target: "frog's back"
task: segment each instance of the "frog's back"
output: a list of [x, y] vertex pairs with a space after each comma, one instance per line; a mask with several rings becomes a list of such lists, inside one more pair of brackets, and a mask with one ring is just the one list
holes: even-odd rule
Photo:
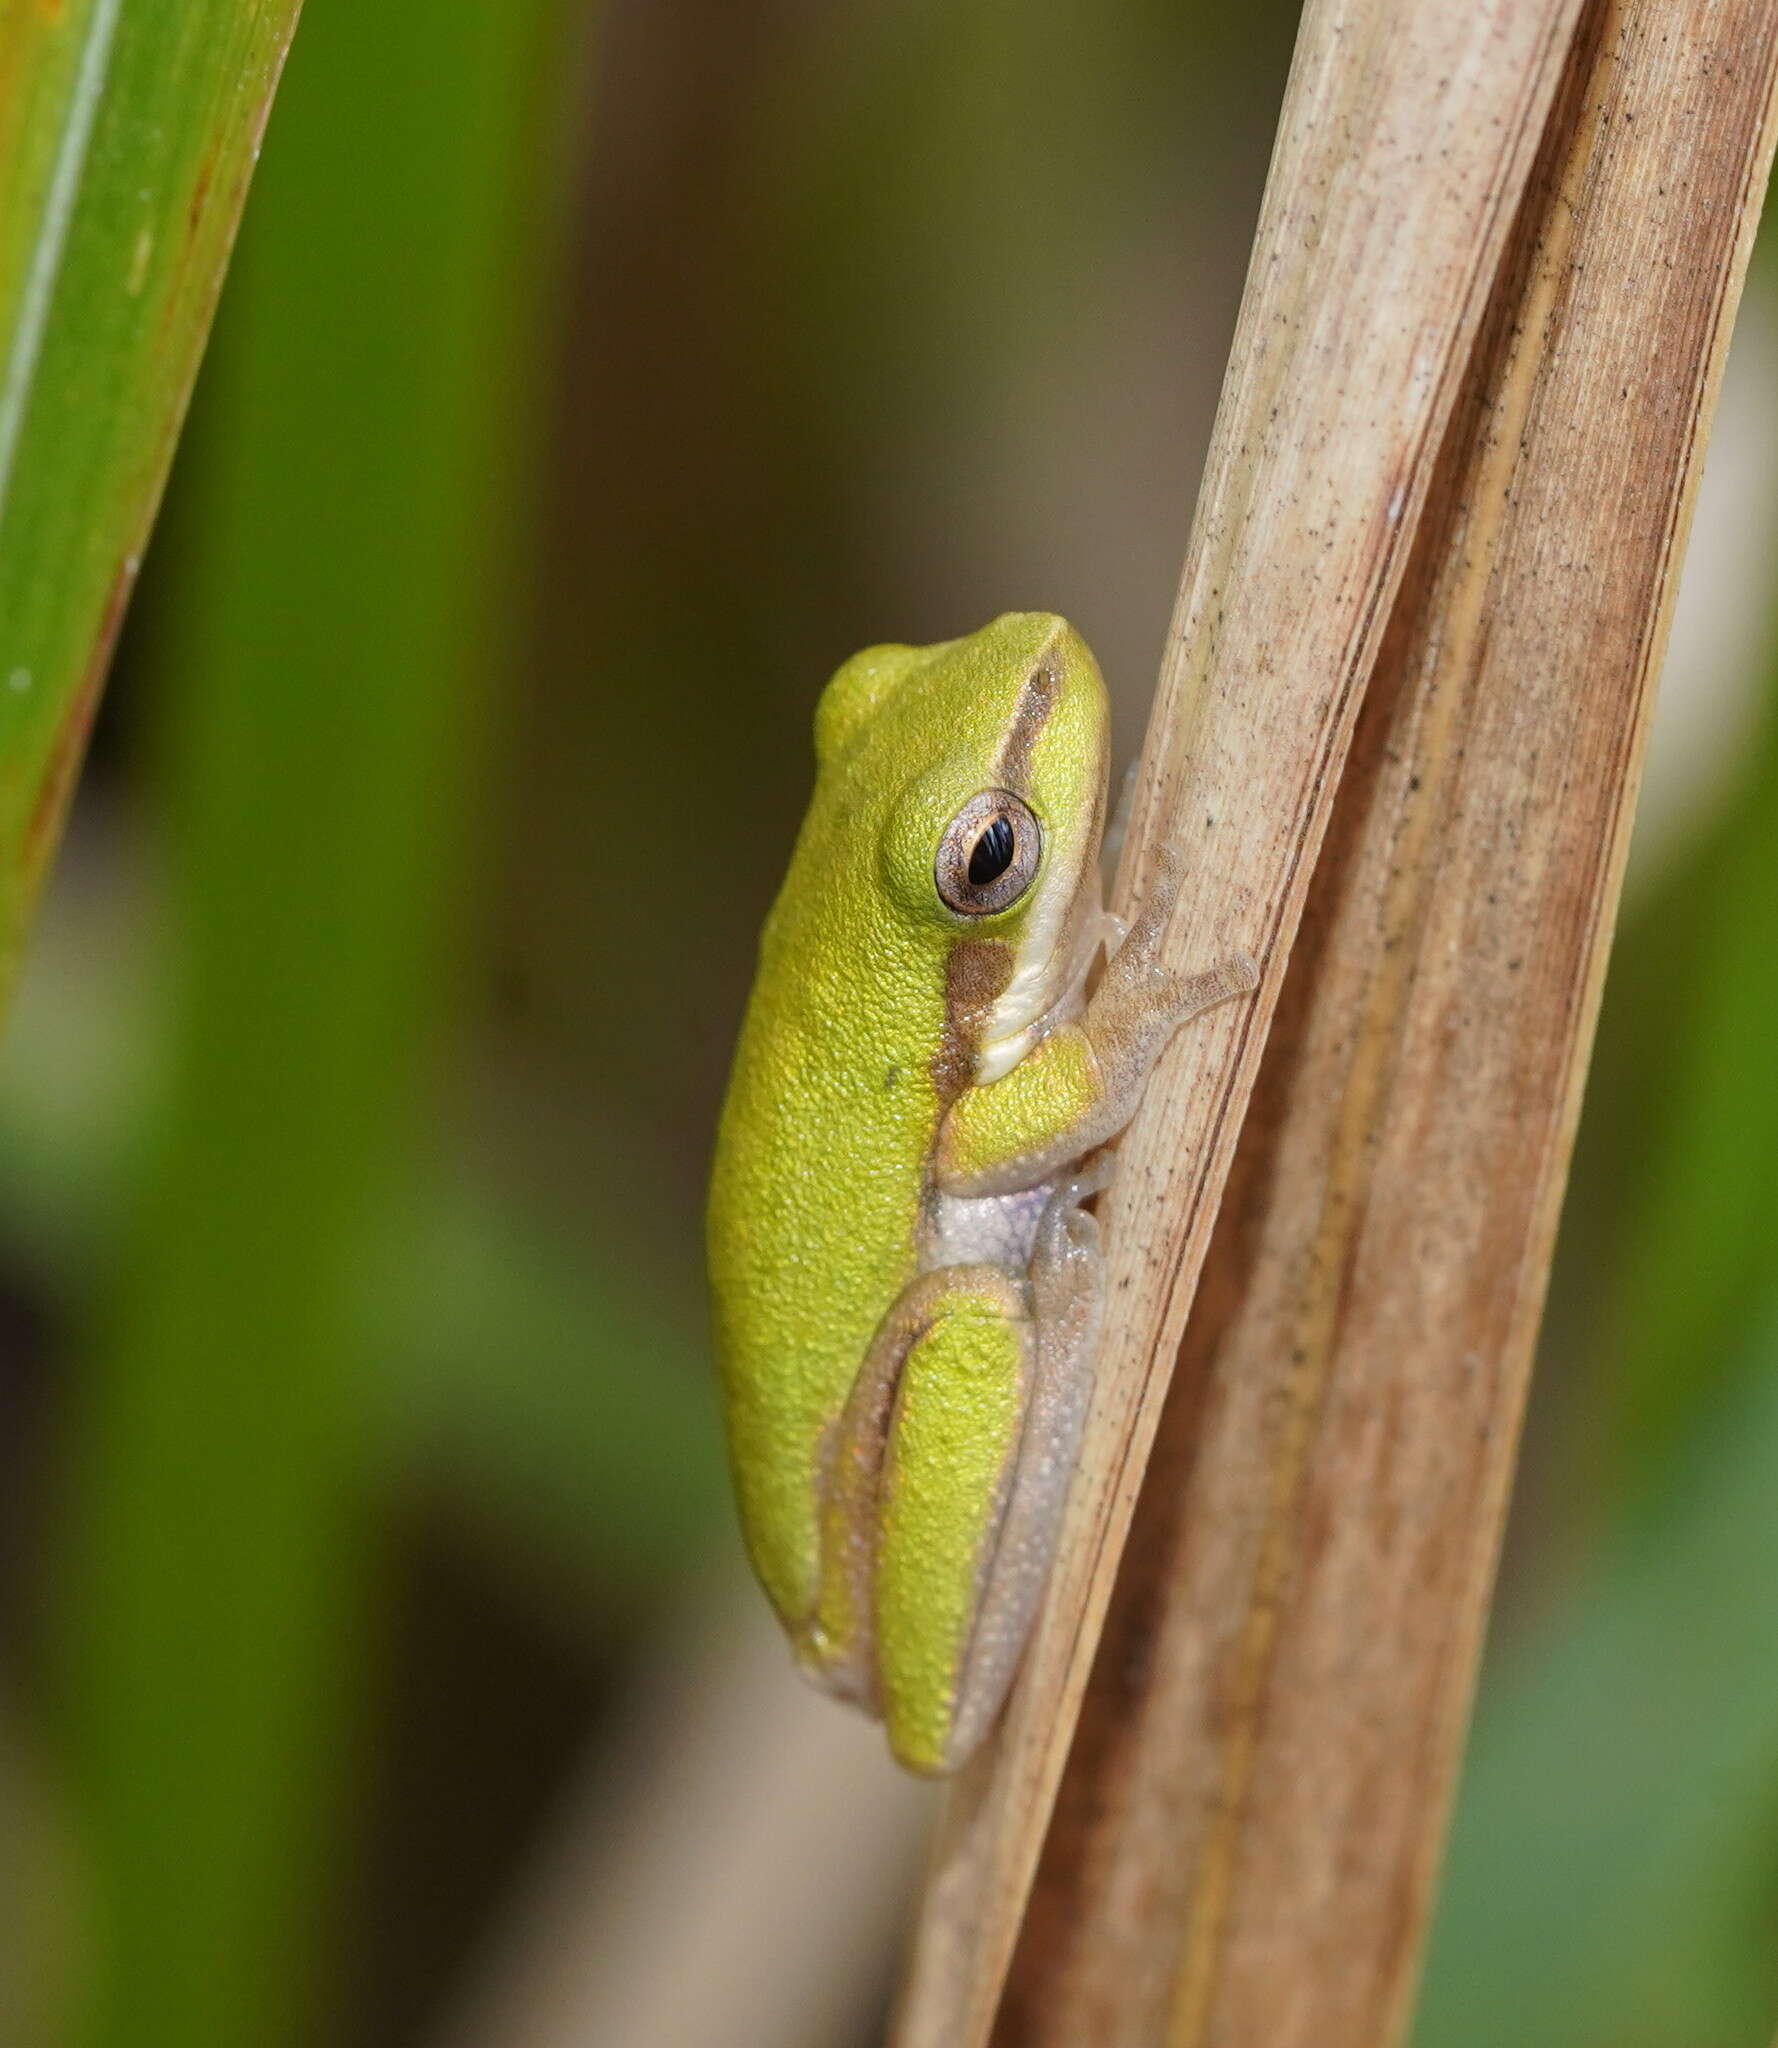
[[912, 1273], [937, 1100], [934, 1066], [943, 1012], [942, 967], [923, 961], [885, 917], [838, 929], [829, 905], [798, 896], [806, 837], [765, 935], [718, 1137], [710, 1205], [710, 1260], [737, 1480], [757, 1568], [781, 1609], [801, 1612], [812, 1590], [818, 1541], [807, 1479], [822, 1433], [838, 1415], [878, 1323]]

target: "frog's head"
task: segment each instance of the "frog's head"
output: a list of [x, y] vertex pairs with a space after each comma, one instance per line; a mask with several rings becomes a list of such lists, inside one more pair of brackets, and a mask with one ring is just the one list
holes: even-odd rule
[[995, 1080], [1022, 1057], [1044, 1015], [1080, 977], [1099, 932], [1098, 854], [1107, 803], [1108, 709], [1099, 669], [1080, 635], [1054, 613], [1008, 613], [966, 638], [925, 648], [873, 647], [848, 662], [829, 685], [816, 719], [822, 779], [860, 827], [873, 813], [880, 883], [899, 926], [943, 977], [952, 1024], [978, 1084]]

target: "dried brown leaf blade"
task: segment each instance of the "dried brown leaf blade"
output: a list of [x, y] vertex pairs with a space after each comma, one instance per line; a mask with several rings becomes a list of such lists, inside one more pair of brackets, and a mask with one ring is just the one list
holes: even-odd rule
[[954, 1791], [926, 1892], [896, 2036], [905, 2048], [969, 2048], [989, 2031], [1142, 1470], [1352, 726], [1440, 441], [1572, 35], [1576, 0], [1506, 0], [1454, 9], [1407, 0], [1311, 0], [1303, 24], [1138, 795], [1122, 898], [1165, 840], [1185, 852], [1189, 884], [1170, 936], [1171, 962], [1189, 971], [1248, 950], [1263, 966], [1259, 997], [1215, 1012], [1182, 1037], [1124, 1146], [1120, 1181], [1105, 1205], [1112, 1260], [1106, 1342], [1058, 1567], [1001, 1734]]
[[1184, 1347], [1015, 1971], [1002, 2040], [1370, 2048], [1404, 2031], [1495, 1564], [1530, 1360], [1624, 858], [1644, 734], [1701, 454], [1772, 152], [1778, 15], [1764, 0], [1608, 0], [1589, 5], [1371, 684]]

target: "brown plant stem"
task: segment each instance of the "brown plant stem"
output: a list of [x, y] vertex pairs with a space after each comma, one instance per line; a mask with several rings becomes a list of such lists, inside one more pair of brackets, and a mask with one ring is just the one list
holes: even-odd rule
[[1591, 0], [1445, 448], [1353, 746], [1158, 1439], [997, 2036], [1002, 2042], [1377, 2048], [1405, 2032], [1495, 1566], [1532, 1349], [1620, 882], [1644, 734], [1706, 433], [1772, 152], [1778, 15], [1764, 0]]
[[1141, 1474], [1350, 734], [1446, 425], [1571, 39], [1577, 0], [1492, 0], [1459, 9], [1409, 0], [1313, 0], [1306, 10], [1139, 789], [1121, 896], [1126, 909], [1164, 840], [1185, 850], [1190, 882], [1170, 935], [1171, 963], [1189, 972], [1245, 949], [1262, 963], [1260, 995], [1212, 1014], [1180, 1037], [1124, 1146], [1120, 1180], [1104, 1205], [1111, 1268], [1106, 1340], [1058, 1565], [1002, 1732], [953, 1794], [924, 1902], [896, 2037], [907, 2048], [973, 2048], [990, 2029]]

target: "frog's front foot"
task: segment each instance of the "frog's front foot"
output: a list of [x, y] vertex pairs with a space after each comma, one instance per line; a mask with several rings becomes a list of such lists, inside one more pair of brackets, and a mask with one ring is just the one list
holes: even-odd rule
[[1184, 873], [1184, 856], [1176, 841], [1160, 846], [1148, 892], [1122, 943], [1111, 956], [1089, 1009], [1089, 1029], [1108, 1042], [1141, 1040], [1151, 1060], [1175, 1028], [1212, 1007], [1258, 988], [1259, 967], [1246, 951], [1237, 951], [1213, 968], [1191, 975], [1181, 975], [1161, 962], [1162, 946]]

